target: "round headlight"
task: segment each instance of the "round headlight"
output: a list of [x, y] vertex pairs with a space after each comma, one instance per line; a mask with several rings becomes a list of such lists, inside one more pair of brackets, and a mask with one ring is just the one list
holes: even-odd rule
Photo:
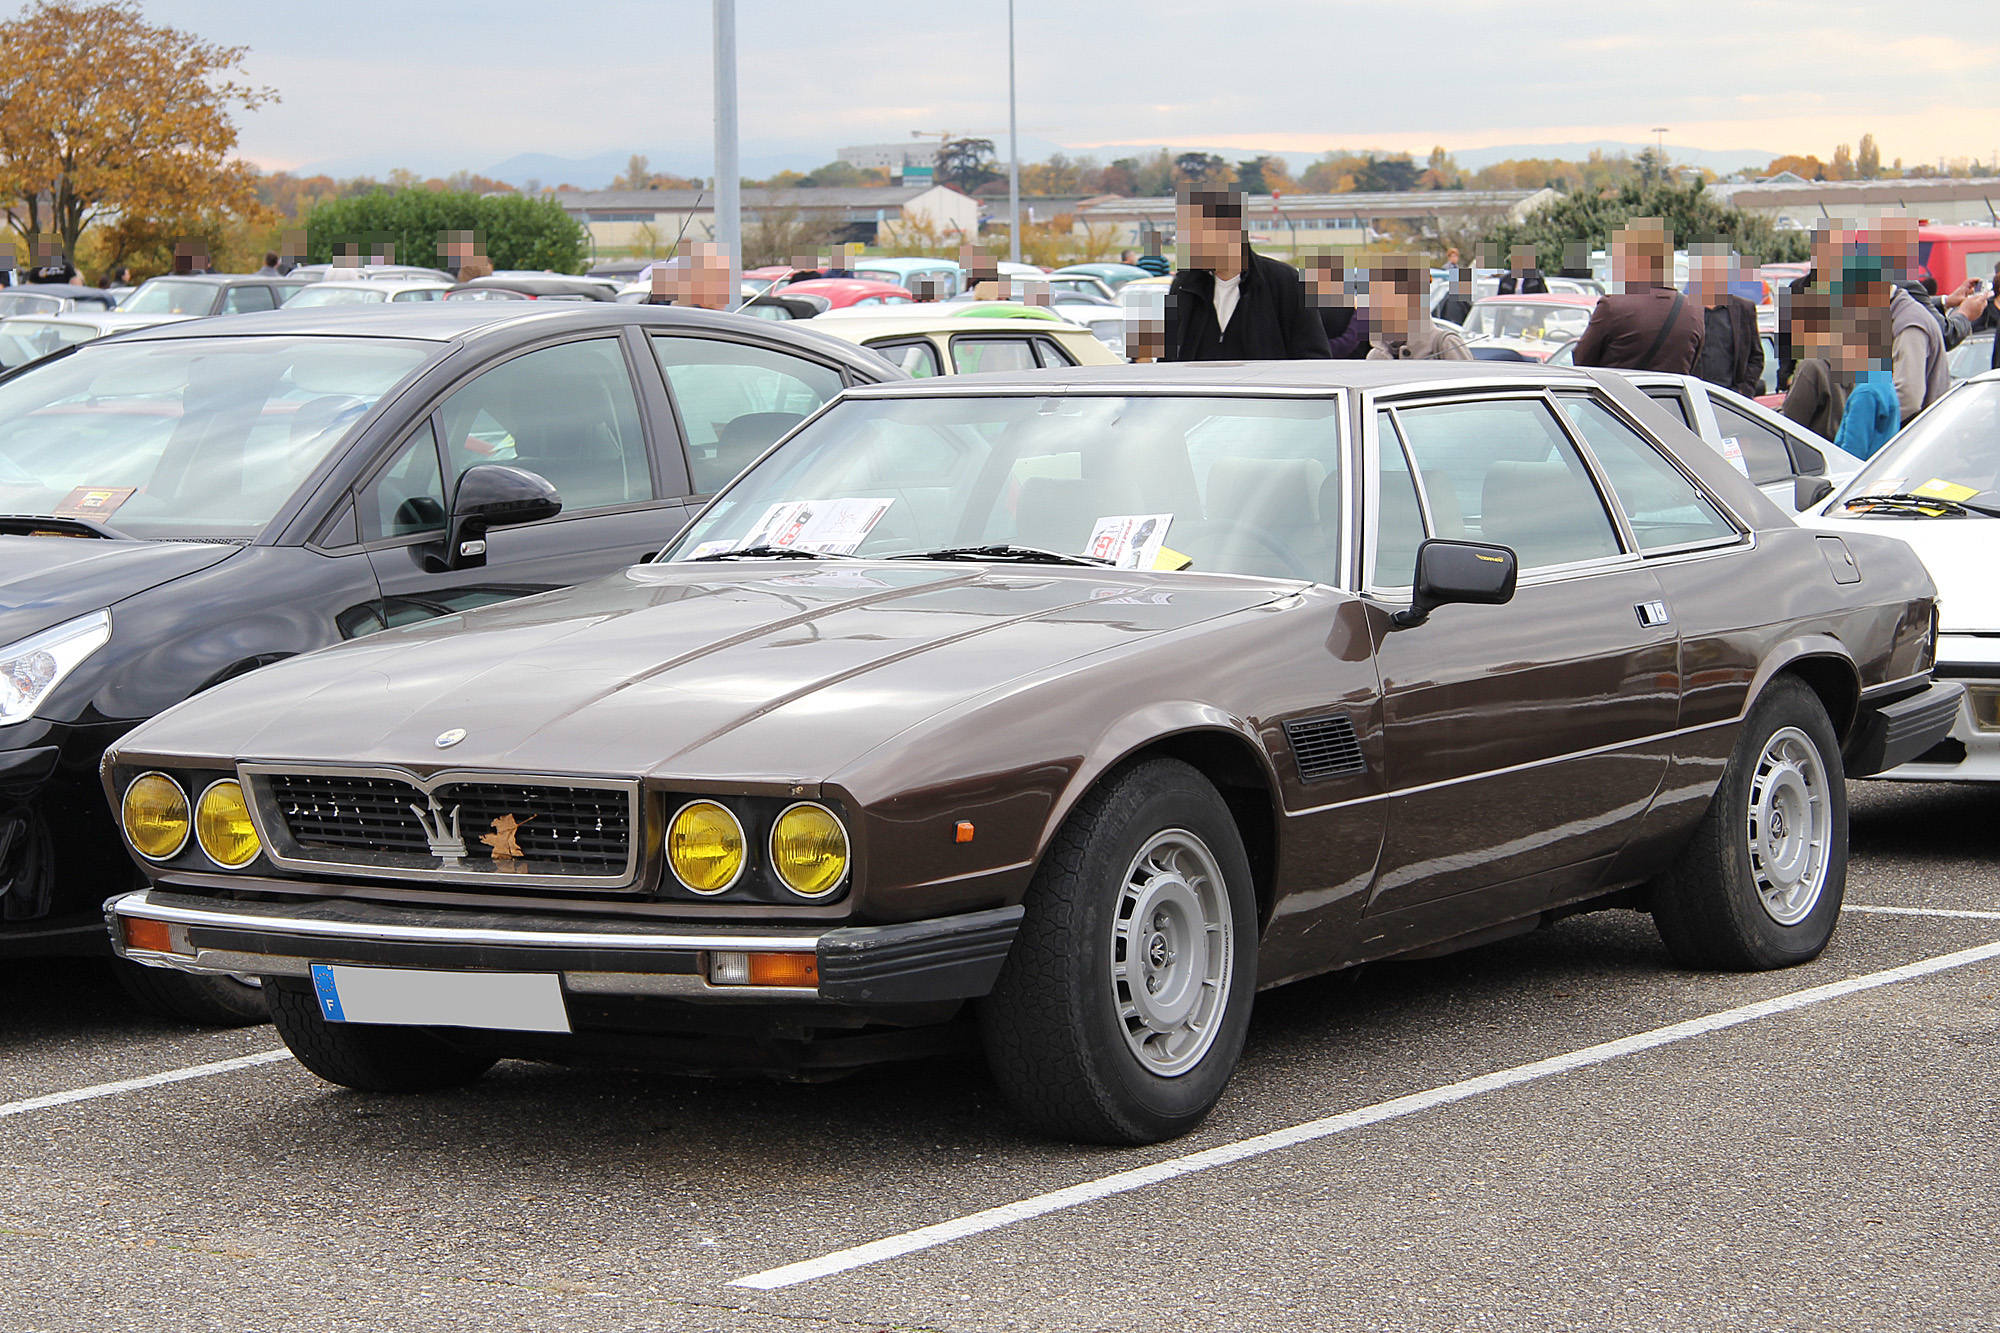
[[148, 772], [135, 779], [126, 789], [121, 805], [121, 822], [129, 842], [140, 855], [155, 861], [166, 860], [178, 854], [186, 844], [189, 831], [189, 802], [179, 783], [162, 773]]
[[235, 869], [246, 865], [259, 854], [261, 847], [241, 786], [234, 780], [225, 779], [213, 783], [204, 791], [197, 804], [195, 827], [197, 841], [206, 855], [220, 867]]
[[745, 862], [743, 829], [734, 814], [723, 806], [711, 801], [694, 801], [683, 807], [671, 820], [666, 839], [668, 860], [676, 876], [689, 890], [706, 895], [720, 894], [732, 886], [741, 875]]
[[779, 877], [793, 892], [806, 897], [821, 897], [837, 888], [845, 877], [848, 858], [848, 844], [844, 827], [834, 813], [819, 805], [800, 803], [787, 808], [775, 822], [771, 836], [772, 865]]

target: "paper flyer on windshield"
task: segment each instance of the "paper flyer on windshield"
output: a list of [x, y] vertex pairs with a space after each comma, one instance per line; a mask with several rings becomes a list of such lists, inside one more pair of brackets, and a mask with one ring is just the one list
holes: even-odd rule
[[1110, 561], [1118, 568], [1151, 569], [1157, 560], [1174, 515], [1164, 514], [1101, 517], [1097, 520], [1083, 554]]
[[788, 547], [828, 554], [852, 554], [893, 504], [893, 498], [842, 498], [829, 500], [782, 502], [770, 505], [745, 536], [732, 545], [738, 549], [760, 546]]

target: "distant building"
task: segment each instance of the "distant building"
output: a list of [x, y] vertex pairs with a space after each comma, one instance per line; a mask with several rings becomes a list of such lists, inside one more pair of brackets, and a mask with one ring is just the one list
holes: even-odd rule
[[[751, 228], [760, 213], [781, 211], [825, 222], [834, 242], [884, 243], [901, 227], [914, 225], [939, 238], [957, 234], [970, 238], [978, 232], [979, 206], [976, 200], [947, 186], [910, 185], [898, 187], [747, 189], [740, 194], [744, 225]], [[705, 241], [715, 239], [714, 198], [712, 191], [666, 190], [566, 192], [552, 196], [589, 231], [594, 252], [664, 252], [679, 240]]]
[[892, 142], [849, 146], [838, 149], [836, 158], [860, 169], [882, 169], [899, 176], [905, 167], [934, 169], [936, 157], [936, 145], [920, 142], [898, 143]]
[[1853, 222], [1886, 215], [1909, 216], [1940, 223], [2000, 223], [2000, 177], [1946, 178], [1912, 178], [1881, 180], [1813, 181], [1777, 178], [1750, 184], [1719, 184], [1708, 188], [1724, 204], [1769, 218], [1777, 224], [1809, 229], [1817, 219], [1832, 218]]

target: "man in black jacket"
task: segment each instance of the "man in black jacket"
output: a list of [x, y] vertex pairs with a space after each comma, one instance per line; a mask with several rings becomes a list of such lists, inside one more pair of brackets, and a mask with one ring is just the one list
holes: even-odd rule
[[1245, 234], [1242, 193], [1222, 190], [1197, 190], [1184, 193], [1177, 211], [1178, 234], [1188, 250], [1189, 266], [1176, 274], [1167, 293], [1165, 361], [1329, 359], [1331, 350], [1316, 308], [1306, 302], [1298, 273], [1284, 263], [1254, 253]]
[[1765, 358], [1754, 305], [1746, 298], [1730, 291], [1730, 282], [1740, 273], [1735, 259], [1723, 245], [1696, 245], [1692, 263], [1693, 295], [1704, 311], [1704, 339], [1694, 372], [1702, 379], [1753, 399], [1764, 392], [1762, 382]]

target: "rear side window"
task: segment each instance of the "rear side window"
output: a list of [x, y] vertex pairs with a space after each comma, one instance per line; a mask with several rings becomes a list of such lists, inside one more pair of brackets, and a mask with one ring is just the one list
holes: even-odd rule
[[1710, 401], [1722, 437], [1736, 440], [1749, 476], [1753, 483], [1761, 485], [1783, 480], [1793, 474], [1794, 468], [1784, 437], [1778, 430], [1724, 404], [1717, 395], [1711, 394]]
[[919, 378], [940, 376], [944, 373], [935, 345], [926, 339], [867, 344], [875, 351], [894, 363], [908, 375]]
[[824, 365], [778, 351], [752, 345], [656, 334], [650, 340], [673, 394], [685, 435], [695, 493], [706, 495], [720, 490], [769, 446], [842, 389], [841, 375]]
[[1562, 400], [1563, 409], [1596, 456], [1628, 517], [1640, 550], [1652, 550], [1735, 536], [1737, 532], [1703, 494], [1643, 436], [1594, 399], [1567, 395]]
[[1067, 367], [1079, 364], [1068, 352], [1052, 339], [1046, 338], [1037, 338], [1034, 343], [1043, 368]]
[[1396, 415], [1422, 477], [1434, 516], [1451, 506], [1464, 538], [1510, 546], [1524, 571], [1610, 557], [1620, 553], [1615, 526], [1581, 458], [1543, 400], [1532, 398], [1397, 409]]
[[1031, 339], [1019, 337], [973, 337], [959, 336], [952, 339], [951, 347], [957, 373], [966, 374], [985, 372], [1015, 372], [1039, 369]]
[[225, 293], [221, 313], [237, 313], [273, 309], [277, 305], [271, 289], [260, 285], [254, 286], [245, 285], [232, 288]]
[[1687, 403], [1681, 392], [1673, 389], [1656, 389], [1647, 391], [1648, 397], [1678, 419], [1685, 426], [1692, 430], [1697, 429], [1690, 417]]

